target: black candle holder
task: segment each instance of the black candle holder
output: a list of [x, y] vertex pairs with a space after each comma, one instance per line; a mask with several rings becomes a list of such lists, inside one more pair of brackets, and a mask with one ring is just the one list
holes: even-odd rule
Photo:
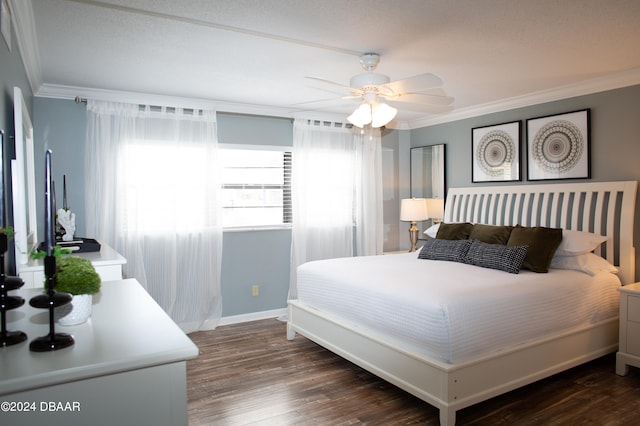
[[27, 335], [21, 331], [8, 331], [6, 327], [6, 312], [18, 308], [24, 304], [24, 299], [19, 296], [8, 296], [8, 292], [14, 290], [18, 289], [24, 285], [23, 280], [18, 277], [6, 277], [4, 266], [4, 254], [7, 250], [7, 236], [4, 234], [0, 234], [0, 346], [4, 347], [14, 345], [22, 342], [27, 339]]
[[54, 255], [47, 255], [44, 259], [44, 265], [46, 281], [46, 293], [33, 297], [29, 302], [32, 307], [49, 310], [49, 334], [35, 339], [30, 343], [30, 350], [36, 352], [44, 352], [53, 351], [71, 346], [75, 343], [72, 336], [66, 333], [56, 333], [54, 313], [55, 308], [70, 303], [72, 299], [72, 295], [65, 293], [59, 293], [55, 291], [56, 262]]
[[[21, 331], [8, 331], [6, 327], [6, 312], [10, 310], [18, 308], [24, 304], [24, 299], [19, 296], [8, 296], [7, 293], [12, 290], [16, 290], [24, 285], [23, 280], [17, 277], [6, 277], [3, 270], [0, 273], [0, 346], [4, 347], [14, 345], [22, 342], [27, 339], [27, 335]], [[0, 262], [4, 262], [3, 255], [0, 258]]]

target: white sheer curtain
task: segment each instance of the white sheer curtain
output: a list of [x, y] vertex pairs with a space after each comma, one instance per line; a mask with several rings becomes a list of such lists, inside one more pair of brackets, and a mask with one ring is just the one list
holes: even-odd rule
[[432, 176], [431, 174], [432, 197], [443, 199], [445, 199], [446, 194], [444, 192], [444, 174], [445, 172], [442, 166], [444, 163], [444, 145], [438, 145], [433, 147], [432, 152], [431, 170]]
[[113, 246], [128, 260], [124, 269], [125, 277], [136, 278], [185, 333], [216, 328], [222, 312], [220, 284], [222, 241], [218, 198], [219, 188], [215, 111], [209, 111], [145, 106], [88, 100], [87, 109], [87, 139], [85, 168], [86, 190], [86, 216], [87, 234]]
[[368, 129], [367, 133], [358, 132], [355, 137], [356, 149], [355, 210], [356, 238], [356, 255], [361, 256], [382, 254], [384, 237], [383, 200], [382, 161], [381, 135], [379, 129]]
[[292, 183], [293, 224], [292, 229], [291, 269], [289, 299], [297, 298], [296, 271], [298, 266], [308, 261], [357, 255], [368, 255], [381, 254], [383, 241], [381, 162], [381, 143], [379, 130], [375, 129], [371, 134], [362, 135], [359, 130], [346, 128], [344, 124], [311, 121], [297, 118], [294, 123]]

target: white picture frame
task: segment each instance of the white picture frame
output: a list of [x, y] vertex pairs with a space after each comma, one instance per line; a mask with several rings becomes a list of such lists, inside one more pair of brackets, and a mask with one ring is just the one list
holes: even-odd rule
[[38, 246], [35, 188], [34, 149], [33, 125], [20, 88], [14, 86], [15, 151], [16, 159], [11, 161], [11, 166], [13, 201], [14, 238], [15, 246], [16, 274], [20, 272], [21, 266], [28, 263], [30, 252]]

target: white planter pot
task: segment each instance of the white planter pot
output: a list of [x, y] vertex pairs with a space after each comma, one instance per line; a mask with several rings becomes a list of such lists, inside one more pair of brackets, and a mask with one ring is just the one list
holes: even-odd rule
[[72, 296], [72, 301], [68, 304], [55, 308], [55, 313], [56, 321], [59, 325], [66, 326], [81, 324], [88, 320], [92, 313], [92, 295], [86, 294], [81, 295], [76, 295]]

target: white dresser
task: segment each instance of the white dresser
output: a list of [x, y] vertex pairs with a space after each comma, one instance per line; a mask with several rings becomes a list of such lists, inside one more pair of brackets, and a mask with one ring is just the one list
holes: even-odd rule
[[[90, 260], [103, 281], [121, 280], [123, 278], [122, 271], [122, 266], [126, 263], [126, 259], [112, 248], [102, 242], [100, 251], [95, 252], [73, 253], [72, 255]], [[42, 259], [36, 260], [30, 259], [26, 265], [21, 265], [19, 269], [19, 275], [25, 283], [23, 288], [41, 288], [44, 283], [44, 262]]]
[[49, 330], [47, 311], [29, 306], [30, 298], [42, 292], [36, 289], [23, 289], [10, 293], [25, 298], [25, 304], [21, 307], [7, 312], [8, 330], [26, 332], [28, 341], [0, 349], [0, 423], [4, 425], [23, 426], [41, 425], [88, 425], [97, 426], [130, 425], [187, 426], [186, 361], [198, 355], [198, 349], [135, 279], [108, 282], [93, 299], [93, 314], [87, 323], [73, 326], [56, 326], [55, 332], [71, 334], [75, 341], [73, 346], [51, 352], [33, 352], [29, 350], [30, 342], [37, 337], [46, 336]]

